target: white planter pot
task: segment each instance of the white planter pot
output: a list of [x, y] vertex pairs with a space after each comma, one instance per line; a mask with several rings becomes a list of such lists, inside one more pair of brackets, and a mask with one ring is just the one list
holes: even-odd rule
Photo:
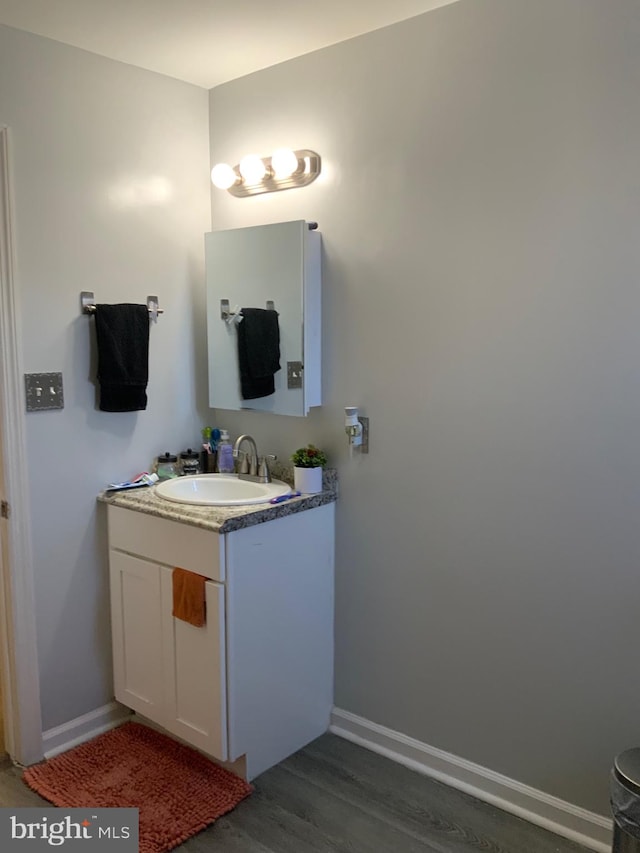
[[294, 467], [294, 488], [304, 494], [314, 494], [322, 491], [322, 476], [323, 470], [321, 467], [309, 468]]

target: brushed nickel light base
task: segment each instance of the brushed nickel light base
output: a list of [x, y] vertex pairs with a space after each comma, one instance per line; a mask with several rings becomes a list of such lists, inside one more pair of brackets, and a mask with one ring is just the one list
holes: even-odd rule
[[234, 168], [239, 180], [226, 190], [235, 197], [246, 197], [258, 194], [278, 191], [305, 186], [313, 182], [321, 172], [321, 160], [320, 155], [313, 151], [306, 149], [301, 149], [293, 151], [298, 160], [298, 167], [290, 176], [279, 178], [275, 177], [271, 162], [271, 157], [261, 158], [265, 164], [266, 174], [259, 182], [252, 184], [247, 183], [240, 175], [238, 163]]

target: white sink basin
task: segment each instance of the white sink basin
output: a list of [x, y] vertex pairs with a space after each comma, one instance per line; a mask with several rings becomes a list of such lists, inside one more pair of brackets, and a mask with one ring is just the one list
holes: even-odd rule
[[180, 477], [163, 482], [155, 487], [155, 493], [162, 498], [176, 503], [197, 505], [220, 506], [240, 506], [267, 502], [275, 497], [287, 494], [291, 491], [291, 486], [281, 481], [275, 480], [270, 483], [262, 483], [240, 479], [234, 474], [204, 474]]

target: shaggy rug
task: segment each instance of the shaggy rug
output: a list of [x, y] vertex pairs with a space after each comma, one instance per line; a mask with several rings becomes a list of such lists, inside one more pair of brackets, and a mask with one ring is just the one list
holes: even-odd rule
[[139, 809], [139, 853], [165, 853], [192, 836], [232, 809], [252, 792], [252, 787], [243, 780], [217, 765], [198, 752], [138, 723], [128, 722], [45, 762], [25, 769], [23, 777], [27, 785], [54, 805], [65, 808], [88, 807], [131, 807]]

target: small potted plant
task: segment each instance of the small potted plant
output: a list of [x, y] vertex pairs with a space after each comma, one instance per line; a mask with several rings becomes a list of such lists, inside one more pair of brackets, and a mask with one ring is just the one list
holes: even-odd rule
[[294, 465], [294, 488], [304, 494], [314, 494], [322, 491], [322, 468], [327, 463], [327, 458], [324, 452], [310, 443], [305, 447], [297, 449], [290, 458]]

